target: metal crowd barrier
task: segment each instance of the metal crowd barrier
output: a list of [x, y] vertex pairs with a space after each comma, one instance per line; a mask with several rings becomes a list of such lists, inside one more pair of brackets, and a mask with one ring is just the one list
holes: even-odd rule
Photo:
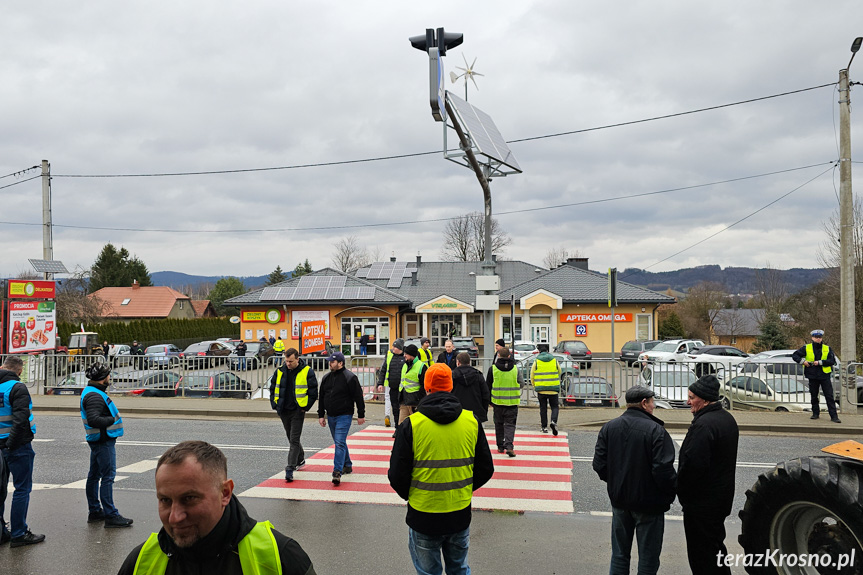
[[857, 407], [863, 405], [863, 363], [856, 362], [846, 364], [841, 371], [841, 398], [844, 403]]

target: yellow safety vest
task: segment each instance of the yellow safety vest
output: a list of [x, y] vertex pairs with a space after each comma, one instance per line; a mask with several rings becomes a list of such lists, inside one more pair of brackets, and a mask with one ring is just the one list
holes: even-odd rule
[[[814, 350], [813, 344], [810, 343], [805, 346], [806, 352], [806, 360], [810, 362], [815, 361]], [[827, 358], [829, 353], [829, 347], [822, 344], [822, 351], [820, 360], [824, 362]], [[821, 366], [824, 373], [831, 373], [833, 369], [829, 366]]]
[[434, 363], [431, 352], [420, 346], [419, 350], [419, 358], [426, 366], [430, 367]]
[[273, 346], [273, 349], [275, 353], [283, 353], [285, 349], [285, 345], [283, 341], [281, 340], [277, 340]]
[[537, 393], [550, 393], [557, 394], [560, 390], [560, 378], [557, 359], [553, 358], [549, 361], [536, 360], [533, 375], [533, 385]]
[[478, 426], [472, 411], [462, 410], [460, 416], [451, 424], [440, 424], [417, 412], [409, 416], [413, 434], [413, 453], [414, 461], [408, 500], [411, 507], [419, 511], [433, 513], [446, 513], [462, 510], [470, 505], [473, 491], [473, 472]]
[[399, 387], [400, 393], [403, 389], [407, 393], [418, 393], [420, 389], [419, 377], [424, 363], [416, 358], [409, 371], [406, 363], [402, 366], [401, 381]]
[[[306, 366], [296, 375], [294, 387], [295, 398], [299, 407], [303, 408], [308, 405], [308, 385], [307, 376], [311, 367]], [[280, 384], [283, 373], [283, 369], [278, 369], [274, 397], [274, 402], [278, 405], [280, 394]]]
[[492, 367], [493, 380], [491, 392], [491, 403], [503, 406], [510, 406], [519, 404], [521, 392], [518, 384], [516, 367], [509, 371], [501, 371], [496, 365]]
[[[238, 553], [244, 575], [282, 575], [281, 560], [277, 543], [273, 533], [273, 525], [268, 521], [257, 523], [253, 529], [241, 540], [238, 546]], [[141, 549], [133, 571], [134, 575], [165, 575], [169, 558], [159, 547], [157, 533], [152, 533]]]

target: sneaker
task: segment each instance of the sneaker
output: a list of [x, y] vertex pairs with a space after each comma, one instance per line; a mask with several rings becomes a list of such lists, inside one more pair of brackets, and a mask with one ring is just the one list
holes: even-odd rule
[[107, 528], [124, 528], [129, 527], [133, 524], [133, 520], [122, 516], [118, 514], [119, 515], [114, 516], [106, 517], [104, 527]]
[[334, 486], [336, 486], [340, 485], [341, 475], [343, 475], [339, 472], [333, 472], [332, 477], [332, 482]]
[[11, 534], [5, 531], [3, 531], [0, 535], [0, 545], [4, 544], [10, 541], [11, 539]]
[[396, 435], [396, 433], [393, 433], [392, 436], [393, 439], [395, 439]]
[[11, 547], [17, 547], [41, 543], [45, 540], [45, 535], [41, 534], [33, 534], [29, 529], [24, 535], [19, 537], [11, 538]]
[[503, 453], [506, 451], [502, 448], [499, 448], [497, 449], [498, 453]]
[[506, 450], [506, 454], [510, 457], [515, 457], [516, 455], [513, 449], [508, 449], [510, 450]]
[[90, 512], [88, 516], [87, 523], [94, 523], [104, 521], [105, 517], [103, 510], [96, 512]]
[[546, 427], [542, 427], [541, 429], [541, 433], [546, 434], [548, 433], [548, 429]]
[[391, 421], [389, 416], [385, 416], [385, 421], [384, 419], [385, 427], [390, 427], [391, 425]]
[[345, 466], [342, 470], [342, 475], [344, 475], [351, 474], [353, 471], [352, 466]]
[[553, 436], [557, 436], [558, 435], [558, 431], [556, 422], [552, 421], [550, 424]]
[[285, 481], [289, 483], [292, 482], [293, 482], [293, 471], [286, 471], [285, 476]]
[[295, 469], [298, 470], [299, 470], [305, 466], [306, 464], [306, 460], [304, 459], [298, 463]]
[[837, 417], [833, 418], [830, 420], [835, 423], [841, 423], [841, 420]]
[[815, 420], [819, 419], [819, 415], [817, 414], [813, 414], [810, 418], [810, 419]]

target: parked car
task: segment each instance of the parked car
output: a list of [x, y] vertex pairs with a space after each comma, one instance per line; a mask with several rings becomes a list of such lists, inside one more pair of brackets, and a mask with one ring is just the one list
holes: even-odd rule
[[197, 367], [214, 367], [216, 364], [229, 362], [228, 358], [235, 350], [231, 345], [225, 342], [213, 341], [205, 341], [192, 344], [183, 351], [181, 357], [184, 361], [186, 365], [192, 368]]
[[408, 338], [404, 340], [404, 346], [406, 347], [409, 345], [414, 345], [418, 348], [422, 347], [421, 346], [421, 338]]
[[[783, 373], [768, 369], [768, 367], [784, 366], [791, 367], [795, 364], [764, 364], [755, 371], [733, 377], [723, 385], [721, 403], [727, 409], [734, 408], [776, 411], [781, 412], [812, 412], [807, 381], [800, 375]], [[827, 412], [826, 402], [822, 394], [820, 398], [821, 410]]]
[[121, 344], [109, 346], [109, 358], [108, 358], [110, 365], [119, 367], [122, 366], [126, 366], [131, 364], [132, 358], [129, 345]]
[[172, 397], [176, 395], [176, 391], [183, 378], [178, 374], [172, 371], [146, 370], [136, 370], [112, 375], [109, 388], [109, 393], [116, 394], [125, 394], [149, 397]]
[[[247, 369], [257, 369], [259, 366], [267, 364], [269, 358], [274, 355], [273, 347], [267, 342], [256, 341], [246, 343], [247, 349], [245, 355]], [[231, 356], [231, 369], [239, 369], [239, 358], [236, 354], [235, 349]]]
[[609, 407], [619, 407], [619, 398], [615, 395], [613, 387], [605, 378], [592, 376], [578, 376], [569, 379], [566, 385], [561, 391], [565, 394], [562, 398], [563, 404], [586, 407], [596, 406]]
[[189, 374], [184, 377], [182, 384], [182, 388], [178, 388], [177, 394], [186, 397], [200, 397], [223, 398], [250, 399], [252, 395], [252, 387], [250, 383], [227, 371], [222, 372]]
[[[80, 395], [89, 382], [87, 377], [85, 371], [78, 371], [69, 374], [64, 377], [58, 379], [55, 385], [46, 386], [45, 391], [45, 395]], [[115, 373], [112, 370], [112, 377]]]
[[172, 344], [161, 344], [147, 347], [144, 354], [144, 361], [145, 367], [152, 368], [171, 368], [178, 367], [180, 363], [181, 351], [178, 347]]
[[651, 350], [662, 341], [660, 340], [630, 340], [623, 345], [620, 354], [620, 360], [625, 362], [628, 367], [636, 364], [640, 354]]
[[580, 366], [584, 368], [590, 368], [591, 366], [592, 353], [583, 341], [577, 340], [566, 340], [558, 343], [553, 352], [564, 354], [575, 360], [588, 360], [580, 362]]
[[[552, 353], [552, 356], [557, 360], [561, 370], [561, 388], [564, 390], [571, 380], [579, 375], [579, 367], [577, 363], [572, 361], [568, 356], [557, 353]], [[531, 355], [525, 359], [518, 362], [517, 366], [524, 382], [527, 383], [530, 381], [530, 372], [539, 354]]]
[[511, 350], [514, 360], [517, 362], [525, 360], [532, 355], [540, 354], [537, 344], [531, 341], [523, 340], [518, 340], [514, 342]]
[[647, 364], [639, 374], [637, 383], [651, 388], [655, 394], [656, 407], [666, 409], [689, 409], [687, 403], [689, 386], [698, 379], [694, 372], [686, 366], [666, 363]]
[[730, 369], [733, 370], [735, 366], [745, 361], [750, 355], [734, 347], [723, 345], [705, 345], [707, 346], [695, 349], [686, 354], [686, 360], [694, 370], [696, 375], [700, 377], [707, 374], [716, 374], [720, 380], [724, 378], [724, 374]]
[[657, 345], [650, 350], [642, 353], [638, 356], [638, 361], [643, 367], [649, 363], [686, 361], [686, 354], [697, 348], [702, 347], [706, 344], [701, 340], [697, 340], [675, 339], [676, 340], [666, 340]]
[[479, 357], [479, 346], [474, 337], [452, 337], [454, 349], [457, 353], [466, 352], [474, 359]]

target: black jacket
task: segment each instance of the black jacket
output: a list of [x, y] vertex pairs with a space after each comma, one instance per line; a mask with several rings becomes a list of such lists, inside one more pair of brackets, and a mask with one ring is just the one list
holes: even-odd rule
[[318, 417], [323, 418], [325, 414], [331, 416], [354, 415], [354, 405], [356, 405], [358, 418], [365, 418], [365, 407], [362, 388], [356, 375], [347, 369], [343, 368], [337, 371], [330, 371], [323, 377], [320, 388], [318, 408]]
[[492, 367], [489, 368], [486, 377], [487, 386], [490, 391], [493, 387], [493, 383], [494, 379], [493, 374], [493, 367], [497, 367], [501, 371], [507, 372], [516, 369], [517, 379], [520, 386], [524, 385], [524, 381], [520, 370], [516, 368], [514, 359], [512, 357], [504, 358], [498, 357], [494, 362]]
[[239, 357], [243, 357], [246, 355], [247, 349], [247, 345], [242, 341], [237, 344], [235, 348], [236, 354]]
[[398, 389], [401, 379], [401, 369], [405, 362], [405, 358], [403, 353], [399, 354], [392, 354], [392, 359], [390, 363], [389, 371], [386, 370], [386, 357], [385, 355], [384, 362], [378, 372], [378, 385], [385, 385], [392, 388]]
[[457, 350], [453, 350], [453, 351], [450, 355], [445, 351], [441, 352], [438, 357], [436, 361], [438, 363], [443, 363], [449, 366], [451, 370], [455, 370], [457, 366], [457, 356], [459, 352]]
[[452, 394], [458, 398], [464, 408], [473, 412], [478, 422], [482, 423], [488, 420], [487, 414], [490, 401], [490, 392], [480, 371], [472, 366], [458, 366], [452, 371], [453, 385]]
[[[162, 527], [158, 534], [159, 546], [169, 557], [165, 573], [169, 575], [211, 574], [230, 575], [243, 575], [238, 552], [238, 544], [251, 530], [257, 522], [249, 517], [245, 509], [235, 496], [232, 497], [219, 522], [210, 533], [189, 548], [178, 548]], [[273, 530], [281, 561], [283, 575], [315, 575], [315, 571], [309, 557], [297, 542], [275, 530]], [[132, 575], [143, 544], [136, 547], [127, 557], [117, 575]]]
[[[300, 359], [297, 368], [293, 370], [289, 370], [285, 364], [282, 364], [270, 378], [270, 386], [269, 390], [271, 407], [280, 414], [285, 410], [290, 410], [297, 409], [299, 406], [296, 401], [295, 390], [295, 380], [300, 371], [305, 368], [307, 364], [304, 359]], [[306, 412], [310, 411], [318, 397], [318, 384], [314, 370], [310, 368], [307, 375], [308, 395], [308, 402], [307, 406], [303, 408]], [[280, 388], [278, 406], [274, 400], [277, 377], [279, 371], [283, 373]]]
[[[391, 456], [388, 477], [391, 487], [403, 499], [408, 500], [414, 462], [412, 425], [409, 417], [397, 429]], [[415, 510], [408, 504], [406, 523], [413, 529], [428, 536], [437, 536], [459, 532], [467, 528], [471, 521], [471, 505], [462, 510], [446, 513], [432, 513]], [[444, 392], [437, 392], [424, 397], [418, 407], [418, 412], [439, 424], [451, 424], [462, 414], [463, 409], [457, 398], [450, 393]], [[474, 460], [473, 490], [476, 491], [490, 480], [494, 472], [494, 465], [485, 433], [480, 424], [478, 429]]]
[[[828, 354], [822, 365], [814, 366], [804, 367], [804, 377], [810, 380], [829, 380], [832, 374], [823, 372], [823, 367], [835, 367], [836, 361], [833, 349], [828, 347]], [[792, 359], [796, 362], [800, 364], [806, 359], [806, 347], [805, 345], [792, 353]], [[815, 361], [821, 361], [822, 349], [823, 343], [818, 343], [812, 342]]]
[[739, 433], [737, 423], [731, 414], [722, 408], [719, 403], [711, 403], [697, 412], [681, 447], [679, 455], [678, 488], [678, 497], [684, 511], [702, 512], [725, 517], [731, 513], [734, 493], [736, 465]]
[[13, 385], [9, 395], [12, 411], [12, 426], [9, 433], [9, 437], [5, 439], [0, 439], [0, 448], [5, 448], [11, 451], [32, 442], [34, 437], [29, 419], [31, 398], [25, 383], [20, 383], [19, 377], [16, 373], [10, 370], [0, 370], [0, 383], [11, 381], [19, 381], [19, 383]]
[[[424, 386], [424, 378], [428, 368], [424, 363], [420, 369], [419, 378], [419, 390], [413, 393], [409, 393], [405, 390], [401, 390], [399, 393], [399, 405], [416, 406], [426, 394]], [[405, 361], [404, 363], [409, 371], [414, 364], [413, 362], [418, 362], [422, 363], [418, 356], [409, 364]]]
[[[107, 434], [107, 427], [114, 425], [114, 418], [107, 404], [100, 395], [93, 393], [89, 393], [82, 399], [82, 406], [87, 418], [87, 422], [89, 426], [100, 430], [100, 437], [98, 441], [91, 443], [104, 443], [108, 441], [115, 441], [115, 438], [110, 438]], [[105, 393], [108, 385], [104, 385], [91, 381], [87, 384]]]
[[593, 462], [593, 468], [601, 479], [607, 483], [607, 490], [612, 506], [629, 511], [657, 514], [667, 511], [674, 500], [677, 477], [673, 466], [675, 451], [672, 439], [664, 428], [664, 422], [640, 408], [628, 408], [622, 415], [606, 423], [599, 432]]

